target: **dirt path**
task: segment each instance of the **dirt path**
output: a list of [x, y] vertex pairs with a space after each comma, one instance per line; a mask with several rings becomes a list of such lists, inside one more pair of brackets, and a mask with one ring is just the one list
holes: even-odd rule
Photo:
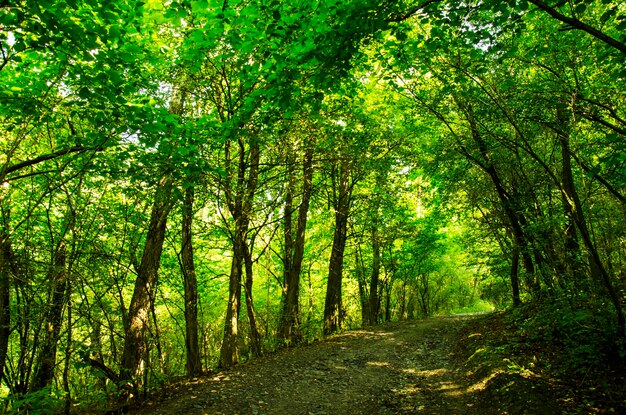
[[345, 333], [308, 346], [287, 349], [215, 376], [184, 386], [161, 402], [146, 405], [134, 414], [182, 415], [187, 414], [254, 414], [334, 415], [349, 414], [472, 414], [473, 398], [465, 392], [467, 387], [462, 369], [453, 357], [456, 342], [464, 326], [471, 320], [472, 316], [454, 316], [402, 323]]

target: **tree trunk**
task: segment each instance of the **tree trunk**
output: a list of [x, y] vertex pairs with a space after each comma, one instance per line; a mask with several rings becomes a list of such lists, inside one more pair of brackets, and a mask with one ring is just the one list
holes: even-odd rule
[[324, 326], [323, 331], [326, 336], [337, 331], [341, 328], [343, 318], [342, 311], [342, 282], [343, 260], [347, 236], [348, 217], [351, 199], [351, 189], [349, 184], [350, 178], [350, 167], [346, 161], [342, 161], [340, 165], [340, 169], [338, 181], [334, 180], [333, 186], [335, 193], [334, 203], [335, 215], [335, 224], [332, 248], [330, 257], [328, 278], [324, 312]]
[[125, 340], [122, 357], [120, 377], [127, 381], [132, 381], [141, 375], [141, 363], [146, 358], [147, 348], [146, 334], [149, 324], [149, 317], [151, 302], [158, 279], [158, 272], [166, 229], [167, 218], [173, 204], [171, 193], [172, 189], [169, 180], [164, 178], [159, 183], [155, 193], [155, 199], [152, 209], [148, 231], [141, 261], [138, 268], [132, 297], [128, 312], [128, 320], [126, 326]]
[[469, 106], [465, 108], [470, 126], [472, 137], [479, 149], [483, 161], [479, 160], [471, 155], [464, 149], [462, 152], [468, 159], [476, 164], [488, 174], [492, 181], [509, 223], [513, 236], [514, 243], [518, 248], [520, 252], [523, 266], [526, 272], [526, 283], [531, 292], [538, 295], [540, 289], [535, 274], [535, 269], [530, 252], [530, 245], [526, 234], [524, 230], [525, 219], [516, 205], [516, 201], [506, 190], [498, 172], [493, 162], [486, 144], [479, 130], [472, 110]]
[[313, 152], [313, 143], [309, 141], [304, 157], [302, 183], [302, 198], [298, 208], [297, 227], [294, 238], [292, 224], [293, 198], [293, 191], [295, 179], [295, 173], [291, 175], [285, 202], [284, 238], [285, 244], [284, 257], [284, 291], [280, 333], [284, 341], [289, 344], [299, 341], [301, 335], [298, 328], [300, 320], [299, 315], [299, 303], [300, 277], [304, 255], [305, 238], [309, 207], [312, 193], [312, 184], [313, 168], [312, 164]]
[[385, 304], [384, 321], [387, 322], [391, 321], [391, 293], [393, 285], [393, 282], [394, 281], [390, 280], [384, 285]]
[[361, 245], [357, 245], [355, 252], [355, 271], [357, 279], [359, 292], [359, 296], [361, 307], [361, 316], [362, 326], [370, 325], [370, 319], [369, 294], [368, 289], [367, 282], [364, 275], [364, 268], [360, 246]]
[[[71, 280], [68, 279], [67, 284], [67, 333], [65, 351], [65, 360], [62, 378], [63, 389], [65, 393], [65, 402], [64, 409], [65, 415], [71, 415], [72, 399], [69, 376], [70, 378], [70, 368], [72, 361], [72, 349], [73, 337], [72, 335], [73, 319], [71, 295], [73, 287], [72, 288]], [[72, 257], [75, 257], [75, 248], [72, 251]], [[72, 276], [71, 266], [68, 273]]]
[[375, 219], [372, 231], [372, 239], [373, 261], [369, 293], [370, 293], [369, 300], [369, 324], [374, 325], [378, 323], [379, 302], [378, 293], [378, 287], [380, 276], [380, 263], [381, 257], [380, 242], [378, 233], [377, 223]]
[[261, 342], [261, 337], [257, 327], [252, 290], [253, 288], [253, 265], [251, 249], [246, 244], [245, 249], [245, 256], [244, 260], [245, 270], [245, 276], [244, 291], [247, 311], [250, 329], [250, 346], [253, 358], [262, 355]]
[[231, 269], [229, 279], [229, 298], [226, 313], [223, 339], [220, 351], [220, 366], [223, 368], [228, 368], [238, 363], [239, 358], [237, 345], [239, 314], [240, 310], [241, 288], [241, 283], [243, 267], [243, 256], [241, 253], [240, 242], [234, 242], [233, 257], [231, 264]]
[[0, 385], [4, 375], [4, 371], [8, 349], [9, 337], [11, 330], [11, 313], [10, 300], [11, 250], [9, 236], [5, 231], [0, 234]]
[[50, 305], [45, 318], [44, 339], [35, 366], [35, 370], [33, 379], [30, 385], [30, 390], [35, 391], [43, 388], [51, 384], [54, 377], [54, 372], [56, 365], [57, 346], [59, 340], [66, 295], [67, 282], [66, 261], [67, 257], [66, 247], [63, 239], [57, 247], [53, 260], [52, 267], [49, 274], [49, 279], [51, 286]]
[[181, 251], [181, 264], [184, 286], [185, 343], [186, 353], [186, 372], [188, 377], [196, 377], [202, 373], [202, 365], [200, 354], [198, 336], [198, 299], [197, 278], [195, 268], [192, 239], [193, 232], [192, 228], [193, 218], [194, 188], [190, 187], [185, 190], [182, 212], [183, 214], [182, 220]]
[[297, 312], [298, 303], [292, 305], [291, 301], [295, 295], [297, 299], [297, 294], [294, 295], [295, 286], [294, 277], [292, 274], [292, 265], [294, 245], [293, 228], [293, 197], [295, 190], [295, 175], [292, 171], [288, 180], [283, 211], [283, 276], [282, 299], [282, 306], [280, 322], [279, 333], [285, 343], [290, 344], [296, 333], [297, 327], [297, 314], [293, 315]]
[[625, 320], [619, 297], [612, 283], [611, 278], [603, 264], [597, 249], [590, 235], [580, 199], [575, 184], [571, 168], [571, 158], [569, 146], [569, 133], [570, 123], [563, 107], [557, 107], [557, 117], [564, 130], [559, 135], [559, 139], [562, 152], [563, 183], [562, 184], [563, 198], [581, 235], [583, 242], [589, 253], [589, 259], [592, 276], [603, 284], [614, 307], [617, 315], [617, 323], [621, 335], [625, 335]]
[[407, 277], [405, 275], [402, 282], [402, 286], [400, 292], [400, 296], [398, 300], [398, 319], [400, 320], [404, 320], [405, 318], [406, 298]]
[[[227, 306], [223, 340], [220, 352], [220, 364], [224, 369], [237, 364], [239, 359], [237, 345], [238, 327], [241, 297], [241, 288], [244, 262], [251, 253], [247, 244], [248, 230], [252, 212], [252, 205], [256, 190], [259, 172], [260, 150], [260, 143], [255, 140], [250, 144], [248, 153], [245, 149], [245, 143], [242, 137], [238, 139], [239, 153], [237, 167], [237, 175], [235, 187], [230, 181], [230, 166], [228, 169], [226, 181], [224, 187], [228, 208], [234, 220], [234, 230], [231, 235], [233, 247], [233, 256], [229, 281], [229, 300]], [[231, 162], [230, 147], [230, 141], [226, 144], [225, 163], [229, 167]], [[249, 261], [250, 273], [245, 276], [251, 280], [246, 282], [252, 286], [252, 260]]]
[[513, 248], [511, 264], [511, 268], [510, 279], [511, 283], [512, 295], [513, 306], [517, 306], [521, 305], [520, 295], [519, 278], [518, 272], [519, 270], [519, 261], [520, 257], [518, 245], [513, 244]]

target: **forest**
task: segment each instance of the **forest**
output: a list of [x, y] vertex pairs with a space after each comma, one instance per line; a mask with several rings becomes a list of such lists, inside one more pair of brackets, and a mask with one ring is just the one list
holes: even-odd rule
[[1, 0], [0, 5], [0, 407], [2, 413], [74, 413], [101, 406], [122, 395], [137, 395], [182, 378], [231, 367], [278, 349], [305, 343], [352, 328], [440, 315], [529, 307], [530, 313], [550, 321], [578, 358], [573, 365], [603, 360], [602, 351], [625, 358], [626, 265], [626, 3], [608, 0], [102, 0]]

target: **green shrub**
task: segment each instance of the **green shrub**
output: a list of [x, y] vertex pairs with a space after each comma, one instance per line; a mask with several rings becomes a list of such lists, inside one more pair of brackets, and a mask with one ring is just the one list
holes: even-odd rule
[[614, 314], [608, 304], [596, 304], [586, 300], [576, 301], [555, 300], [520, 308], [512, 315], [517, 319], [522, 336], [529, 342], [548, 342], [554, 346], [562, 348], [565, 357], [564, 362], [565, 368], [579, 373], [586, 372], [591, 366], [600, 366], [615, 363], [616, 359], [623, 359], [626, 347], [623, 337], [619, 336]]
[[11, 413], [17, 414], [40, 415], [49, 415], [59, 413], [61, 413], [64, 408], [65, 400], [64, 401], [65, 392], [53, 388], [47, 387], [34, 392], [28, 393], [13, 402]]

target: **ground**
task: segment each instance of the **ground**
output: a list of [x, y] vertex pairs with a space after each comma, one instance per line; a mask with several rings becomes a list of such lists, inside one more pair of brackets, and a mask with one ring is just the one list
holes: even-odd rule
[[576, 393], [564, 383], [538, 374], [499, 356], [498, 350], [484, 354], [487, 337], [493, 339], [491, 328], [502, 334], [502, 319], [486, 316], [461, 315], [390, 324], [342, 333], [308, 345], [285, 349], [224, 372], [171, 386], [131, 411], [135, 415], [160, 414], [164, 415], [237, 414], [317, 415], [366, 414], [512, 414], [620, 413], [623, 407], [598, 408], [577, 406]]

